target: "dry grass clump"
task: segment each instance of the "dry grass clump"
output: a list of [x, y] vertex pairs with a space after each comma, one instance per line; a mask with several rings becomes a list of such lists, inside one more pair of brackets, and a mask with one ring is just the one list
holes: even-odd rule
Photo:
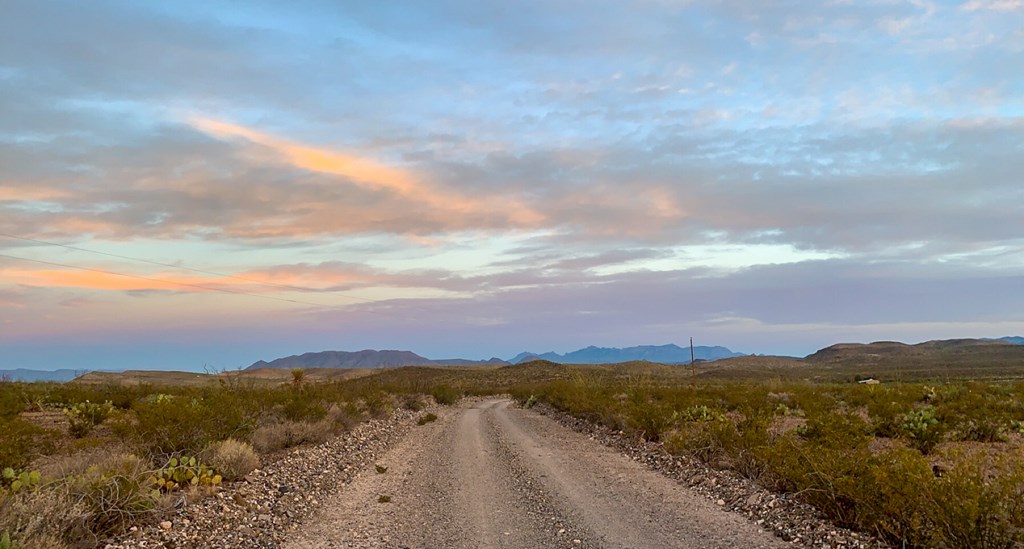
[[211, 466], [226, 480], [238, 480], [260, 466], [260, 460], [252, 445], [232, 439], [211, 444], [203, 453], [203, 461]]
[[90, 531], [98, 535], [116, 534], [146, 516], [152, 516], [158, 512], [158, 500], [153, 493], [150, 481], [152, 464], [134, 455], [113, 453], [87, 467], [83, 473], [63, 479], [70, 498], [86, 509], [85, 519]]
[[83, 521], [87, 514], [85, 506], [71, 499], [65, 491], [50, 486], [36, 490], [6, 495], [0, 498], [0, 535], [5, 534], [10, 538], [13, 547], [48, 549], [66, 549], [78, 544], [77, 542], [94, 539]]
[[352, 429], [361, 422], [361, 416], [356, 405], [352, 403], [337, 403], [330, 406], [327, 412], [327, 417], [337, 430], [347, 431]]
[[299, 421], [285, 421], [259, 427], [251, 436], [253, 446], [261, 453], [268, 453], [305, 444], [318, 444], [328, 440], [334, 435], [334, 424], [328, 419], [315, 422]]
[[62, 549], [66, 547], [91, 547], [104, 537], [122, 532], [126, 527], [158, 512], [158, 501], [152, 493], [149, 481], [150, 463], [134, 455], [110, 452], [103, 454], [93, 454], [76, 465], [62, 464], [60, 470], [64, 477], [47, 479], [41, 486], [0, 496], [0, 533], [7, 533], [15, 547]]

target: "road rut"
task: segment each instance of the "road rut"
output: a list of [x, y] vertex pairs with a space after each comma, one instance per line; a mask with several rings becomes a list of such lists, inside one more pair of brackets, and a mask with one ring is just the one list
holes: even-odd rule
[[490, 399], [465, 407], [446, 409], [438, 421], [415, 429], [380, 460], [387, 472], [364, 471], [350, 484], [341, 488], [335, 497], [285, 545], [289, 548], [487, 548], [530, 549], [552, 547], [650, 548], [783, 547], [785, 543], [739, 515], [724, 510], [680, 484], [540, 414], [512, 406], [508, 399]]

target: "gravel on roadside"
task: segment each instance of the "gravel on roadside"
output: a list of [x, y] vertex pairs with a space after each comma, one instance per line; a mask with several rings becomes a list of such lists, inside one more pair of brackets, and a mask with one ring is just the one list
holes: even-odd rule
[[135, 526], [124, 535], [100, 545], [106, 549], [175, 548], [277, 548], [292, 531], [342, 485], [350, 482], [358, 471], [368, 466], [396, 442], [402, 439], [418, 418], [435, 408], [430, 406], [419, 413], [401, 409], [384, 419], [371, 419], [327, 442], [315, 446], [294, 449], [278, 460], [252, 472], [240, 481], [223, 485], [214, 494], [203, 497], [196, 495], [182, 497], [172, 515], [163, 517], [153, 524]]

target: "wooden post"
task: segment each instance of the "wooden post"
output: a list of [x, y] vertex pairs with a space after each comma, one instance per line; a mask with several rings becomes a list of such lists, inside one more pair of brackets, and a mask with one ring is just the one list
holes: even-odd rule
[[695, 363], [694, 354], [693, 339], [694, 338], [690, 337], [690, 341], [691, 361], [691, 372], [694, 376], [695, 374]]

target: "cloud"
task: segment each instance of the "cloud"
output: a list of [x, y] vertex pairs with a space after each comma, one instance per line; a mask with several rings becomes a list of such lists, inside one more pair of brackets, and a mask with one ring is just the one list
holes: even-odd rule
[[422, 203], [441, 214], [476, 217], [483, 216], [494, 216], [507, 217], [512, 224], [525, 227], [535, 226], [543, 220], [542, 216], [524, 205], [515, 196], [497, 197], [503, 199], [499, 207], [496, 199], [484, 201], [437, 189], [420, 181], [408, 172], [387, 166], [373, 160], [353, 155], [296, 143], [237, 125], [204, 118], [191, 119], [192, 126], [212, 135], [222, 137], [242, 137], [252, 142], [269, 148], [279, 154], [292, 165], [309, 171], [341, 176], [355, 184], [374, 190], [384, 190], [392, 192], [406, 199]]
[[66, 288], [117, 291], [216, 291], [211, 289], [204, 289], [198, 286], [208, 282], [224, 283], [207, 279], [159, 273], [151, 275], [138, 275], [147, 277], [151, 280], [126, 276], [120, 276], [106, 273], [75, 270], [33, 269], [17, 269], [5, 268], [0, 271], [0, 275], [9, 282], [29, 287], [46, 288]]
[[[1020, 318], [988, 289], [1008, 292], [1022, 271], [1021, 200], [1024, 35], [1017, 20], [1018, 0], [975, 0], [953, 5], [920, 1], [773, 3], [726, 0], [587, 4], [527, 0], [508, 10], [465, 0], [423, 3], [315, 2], [299, 13], [270, 2], [252, 2], [243, 9], [210, 3], [178, 8], [106, 3], [79, 5], [41, 0], [9, 3], [0, 24], [0, 231], [201, 266], [266, 281], [388, 300], [368, 307], [414, 313], [414, 297], [426, 298], [481, 340], [505, 341], [498, 329], [520, 330], [545, 342], [574, 331], [585, 342], [669, 335], [714, 324], [719, 335], [790, 330], [841, 335], [842, 327], [923, 326], [938, 319], [992, 326]], [[172, 325], [153, 305], [183, 303], [237, 326], [260, 316], [261, 302], [239, 317], [203, 290], [2, 262], [4, 289], [33, 296], [5, 298], [31, 307], [7, 310], [4, 322], [32, 316], [38, 334], [60, 319], [85, 326], [88, 315], [123, 306], [135, 327]], [[289, 295], [281, 288], [169, 270], [131, 272], [267, 295]], [[446, 337], [430, 318], [409, 325], [407, 337]], [[60, 308], [68, 293], [108, 298], [111, 303]], [[391, 333], [382, 322], [359, 334], [368, 340]], [[730, 262], [691, 251], [728, 250]], [[89, 266], [98, 258], [78, 254], [66, 260]], [[946, 291], [974, 295], [974, 300], [942, 297]], [[320, 299], [316, 292], [293, 292], [306, 300]], [[32, 258], [56, 251], [32, 247]]]
[[23, 291], [19, 291], [11, 289], [0, 288], [0, 309], [7, 308], [7, 309], [24, 308], [26, 307], [26, 299]]
[[1024, 0], [970, 0], [961, 5], [961, 9], [968, 11], [988, 11], [1009, 12], [1024, 8]]

